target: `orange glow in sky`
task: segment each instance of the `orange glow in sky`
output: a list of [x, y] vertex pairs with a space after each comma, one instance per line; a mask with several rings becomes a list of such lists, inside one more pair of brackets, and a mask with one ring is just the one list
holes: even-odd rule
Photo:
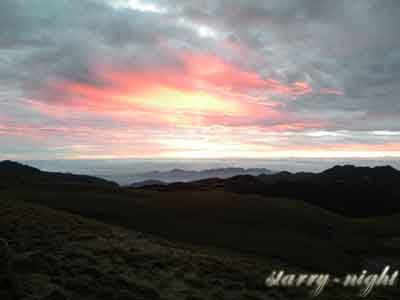
[[387, 1], [377, 9], [368, 1], [320, 1], [314, 5], [309, 0], [297, 1], [175, 1], [141, 0], [26, 1], [0, 0], [0, 56], [0, 157], [16, 159], [68, 158], [181, 157], [192, 158], [211, 157], [360, 156], [400, 156], [400, 57], [398, 49], [400, 17], [399, 1]]
[[[266, 78], [210, 55], [181, 54], [179, 58], [184, 66], [179, 70], [166, 67], [158, 69], [131, 69], [127, 67], [97, 66], [94, 70], [100, 83], [87, 83], [71, 81], [49, 81], [49, 95], [57, 95], [65, 105], [47, 105], [42, 102], [31, 101], [30, 105], [42, 113], [59, 119], [86, 114], [90, 117], [110, 119], [116, 128], [92, 128], [88, 125], [78, 124], [76, 129], [65, 130], [75, 136], [87, 136], [91, 143], [79, 138], [79, 143], [70, 147], [74, 153], [70, 158], [127, 157], [145, 157], [149, 156], [197, 158], [232, 157], [337, 156], [351, 156], [355, 154], [362, 156], [378, 156], [385, 152], [396, 153], [400, 150], [399, 144], [368, 146], [365, 150], [359, 145], [333, 143], [328, 145], [323, 149], [303, 143], [290, 143], [289, 136], [322, 129], [327, 125], [323, 119], [310, 119], [298, 118], [290, 112], [283, 110], [285, 104], [272, 101], [266, 96], [262, 97], [258, 96], [260, 91], [281, 96], [291, 101], [314, 92], [307, 82], [297, 81], [287, 84], [271, 78]], [[106, 150], [91, 146], [105, 140], [119, 142]], [[329, 89], [322, 89], [318, 93], [340, 95], [340, 91]], [[311, 133], [303, 140], [322, 138]], [[53, 134], [54, 132], [40, 131], [40, 136]]]

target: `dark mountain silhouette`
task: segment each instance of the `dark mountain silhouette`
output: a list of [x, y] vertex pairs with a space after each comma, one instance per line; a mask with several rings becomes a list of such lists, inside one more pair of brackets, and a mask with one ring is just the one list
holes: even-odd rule
[[33, 167], [16, 162], [6, 160], [0, 162], [0, 186], [18, 185], [22, 184], [29, 185], [85, 185], [108, 186], [119, 186], [115, 183], [104, 179], [86, 175], [78, 175], [66, 173], [50, 172], [45, 172]]
[[249, 186], [248, 184], [228, 183], [228, 189], [238, 192], [246, 191], [249, 192], [254, 191], [259, 194], [289, 197], [302, 200], [312, 204], [346, 216], [357, 217], [364, 217], [389, 215], [400, 212], [400, 172], [390, 166], [374, 167], [357, 167], [349, 165], [343, 166], [336, 166], [321, 173], [315, 174], [310, 173], [282, 174], [272, 175], [270, 179], [266, 176], [259, 177], [260, 183], [257, 185]]
[[400, 172], [390, 166], [368, 167], [358, 167], [350, 165], [337, 166], [320, 173], [313, 173], [301, 172], [297, 173], [281, 172], [275, 174], [258, 176], [240, 175], [225, 179], [202, 180], [188, 183], [171, 184], [163, 187], [148, 187], [163, 191], [192, 190], [203, 190], [221, 188], [227, 191], [244, 194], [258, 194], [266, 196], [273, 196], [286, 197], [300, 200], [345, 216], [356, 217], [385, 216], [400, 213]]
[[39, 169], [26, 165], [12, 161], [8, 160], [6, 160], [0, 162], [0, 171], [2, 174], [15, 175], [26, 175], [37, 174], [41, 172]]
[[137, 188], [148, 186], [162, 186], [168, 184], [162, 181], [156, 180], [145, 180], [143, 181], [136, 182], [131, 184], [130, 187]]
[[[164, 186], [153, 186], [136, 188], [81, 184], [80, 175], [74, 178], [74, 185], [64, 178], [55, 180], [59, 176], [22, 165], [8, 162], [1, 164], [3, 169], [1, 182], [5, 183], [5, 177], [11, 183], [6, 189], [0, 190], [0, 200], [12, 203], [31, 203], [66, 211], [100, 221], [130, 228], [136, 231], [154, 234], [170, 240], [208, 247], [215, 247], [264, 259], [271, 258], [311, 270], [337, 273], [347, 273], [360, 270], [366, 263], [379, 266], [388, 264], [381, 257], [398, 259], [400, 228], [395, 197], [382, 196], [382, 200], [371, 196], [370, 202], [361, 197], [374, 194], [363, 189], [380, 187], [383, 183], [371, 184], [371, 178], [366, 184], [365, 173], [372, 178], [375, 171], [388, 173], [388, 187], [392, 189], [397, 172], [388, 172], [381, 169], [365, 170], [353, 178], [340, 167], [317, 174], [309, 173], [299, 173], [293, 174], [286, 172], [268, 176], [241, 175], [226, 179], [212, 178], [186, 183], [176, 183]], [[346, 218], [337, 213], [353, 216], [372, 216], [367, 219]], [[394, 214], [387, 218], [374, 218], [374, 215]], [[86, 233], [85, 229], [81, 238], [84, 244]], [[19, 228], [10, 223], [18, 233]], [[139, 256], [142, 261], [148, 258]], [[386, 205], [385, 198], [390, 200]], [[389, 204], [394, 207], [391, 211]]]
[[347, 165], [343, 166], [336, 166], [321, 173], [321, 175], [331, 180], [355, 181], [362, 182], [379, 182], [383, 183], [386, 182], [398, 181], [400, 178], [400, 172], [394, 168], [390, 166], [366, 167], [356, 167], [352, 165]]
[[[133, 187], [153, 190], [174, 192], [182, 190], [193, 191], [200, 191], [222, 189], [226, 191], [242, 194], [256, 194], [267, 196], [285, 197], [304, 201], [316, 206], [345, 216], [357, 217], [385, 216], [400, 213], [400, 172], [390, 166], [368, 167], [358, 167], [350, 165], [332, 167], [320, 173], [313, 173], [301, 172], [297, 173], [283, 172], [268, 175], [266, 169], [251, 169], [231, 168], [215, 169], [199, 171], [188, 171], [176, 169], [169, 172], [150, 172], [161, 177], [173, 174], [175, 178], [179, 176], [200, 177], [209, 174], [211, 178], [196, 180], [189, 182], [181, 182], [166, 184], [159, 180], [148, 180], [134, 184]], [[59, 185], [79, 186], [117, 187], [116, 183], [99, 178], [85, 175], [76, 175], [65, 173], [45, 172], [33, 167], [10, 161], [1, 161], [0, 166], [0, 188], [12, 185], [46, 185], [53, 190], [57, 190]], [[238, 172], [263, 173], [257, 176], [247, 175], [239, 175], [228, 178], [218, 178], [210, 175], [225, 175]]]
[[197, 171], [186, 170], [180, 169], [175, 169], [168, 171], [161, 172], [157, 171], [148, 172], [135, 174], [136, 181], [156, 180], [166, 182], [182, 182], [195, 181], [210, 178], [228, 178], [239, 175], [248, 175], [257, 176], [263, 174], [272, 174], [272, 171], [264, 168], [251, 168], [247, 169], [241, 168], [218, 168], [214, 169], [209, 169]]

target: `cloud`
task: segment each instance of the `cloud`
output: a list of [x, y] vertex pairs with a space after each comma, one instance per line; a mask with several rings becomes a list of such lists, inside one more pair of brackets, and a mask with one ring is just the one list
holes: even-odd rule
[[[0, 6], [0, 141], [12, 141], [16, 148], [23, 144], [26, 150], [16, 151], [22, 156], [30, 151], [25, 138], [32, 141], [36, 155], [40, 156], [40, 143], [34, 145], [36, 138], [43, 137], [42, 153], [51, 153], [50, 149], [63, 149], [64, 156], [94, 149], [99, 156], [112, 152], [113, 146], [106, 146], [102, 138], [93, 139], [93, 135], [122, 135], [128, 145], [132, 129], [144, 146], [126, 147], [125, 154], [151, 153], [150, 148], [159, 149], [159, 155], [179, 153], [180, 140], [187, 138], [186, 128], [200, 133], [203, 128], [225, 128], [220, 131], [210, 131], [209, 139], [223, 139], [224, 130], [241, 132], [240, 137], [234, 137], [235, 153], [246, 155], [294, 148], [299, 145], [310, 151], [328, 146], [334, 138], [336, 145], [361, 145], [356, 147], [346, 146], [343, 151], [357, 151], [367, 144], [364, 151], [391, 151], [397, 147], [397, 135], [362, 134], [370, 132], [399, 132], [400, 50], [400, 3], [394, 0], [336, 1], [284, 1], [280, 0], [231, 2], [224, 0], [203, 1], [123, 0], [42, 1], [2, 0]], [[275, 133], [283, 137], [269, 142], [267, 148], [258, 148], [260, 140]], [[196, 153], [196, 146], [210, 145], [203, 136], [203, 145], [193, 144], [185, 153]], [[243, 132], [254, 129], [255, 140]], [[321, 134], [345, 131], [347, 135]], [[11, 156], [9, 148], [0, 154]], [[83, 141], [83, 133], [87, 133], [88, 142]]]

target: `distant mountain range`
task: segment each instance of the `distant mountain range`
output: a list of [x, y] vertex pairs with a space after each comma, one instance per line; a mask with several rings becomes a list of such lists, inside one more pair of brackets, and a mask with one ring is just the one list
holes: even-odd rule
[[152, 186], [161, 186], [166, 185], [168, 184], [162, 181], [156, 180], [145, 180], [143, 181], [136, 182], [130, 185], [130, 187], [137, 188]]
[[[201, 171], [188, 171], [177, 169], [167, 172], [151, 172], [142, 174], [152, 178], [139, 182], [134, 183], [129, 187], [161, 191], [196, 191], [219, 190], [241, 194], [255, 194], [267, 197], [278, 197], [304, 201], [315, 206], [349, 217], [363, 217], [392, 215], [400, 212], [400, 171], [390, 166], [370, 167], [359, 167], [348, 165], [332, 167], [320, 173], [313, 173], [301, 172], [297, 173], [283, 172], [275, 173], [266, 169], [251, 169], [233, 168], [213, 169]], [[10, 161], [2, 161], [0, 165], [0, 188], [10, 186], [47, 186], [54, 190], [60, 190], [59, 186], [71, 185], [82, 187], [89, 186], [118, 188], [117, 184], [111, 181], [91, 176], [51, 172], [45, 172], [29, 166]], [[120, 188], [125, 193], [127, 189]]]
[[180, 169], [175, 169], [168, 171], [154, 171], [142, 173], [135, 174], [134, 176], [137, 180], [132, 185], [136, 185], [141, 182], [145, 183], [150, 180], [154, 180], [163, 182], [167, 183], [176, 182], [186, 182], [200, 180], [208, 178], [227, 178], [240, 175], [246, 175], [257, 176], [263, 174], [267, 175], [275, 173], [269, 169], [261, 168], [217, 168], [215, 169], [209, 169], [197, 171], [186, 170]]
[[[64, 275], [76, 277], [76, 266], [82, 266], [81, 272], [88, 272], [98, 278], [99, 272], [86, 267], [93, 264], [92, 254], [87, 255], [88, 233], [93, 237], [99, 236], [93, 227], [86, 227], [80, 222], [73, 221], [75, 230], [65, 232], [62, 222], [66, 221], [59, 213], [53, 220], [48, 210], [43, 210], [42, 222], [47, 225], [41, 226], [31, 220], [39, 215], [37, 210], [25, 211], [24, 207], [36, 204], [81, 215], [95, 220], [161, 236], [169, 240], [220, 249], [277, 260], [314, 271], [345, 274], [359, 271], [362, 267], [391, 265], [396, 270], [400, 264], [399, 248], [400, 244], [400, 172], [390, 166], [371, 168], [348, 166], [337, 166], [320, 173], [295, 173], [283, 172], [267, 175], [239, 175], [228, 178], [209, 178], [190, 182], [172, 183], [146, 182], [151, 185], [140, 188], [118, 186], [114, 183], [90, 176], [45, 172], [17, 163], [7, 161], [0, 163], [0, 199], [3, 236], [10, 239], [12, 247], [25, 247], [28, 252], [54, 237], [56, 245], [66, 249], [69, 259], [72, 254], [69, 247], [74, 236], [85, 245], [85, 251], [79, 251], [85, 258], [76, 263], [68, 264], [73, 272], [67, 271]], [[139, 255], [135, 246], [129, 249], [124, 246], [121, 252], [133, 251], [135, 262], [130, 258], [113, 261], [113, 264], [136, 266], [148, 261], [149, 270], [159, 270], [160, 263], [147, 256]], [[60, 235], [47, 232], [50, 222], [61, 222], [54, 229]], [[31, 240], [20, 227], [23, 223], [33, 235]], [[117, 276], [107, 260], [103, 267]], [[162, 258], [161, 266], [171, 265], [171, 260]], [[65, 234], [68, 239], [59, 245], [59, 236]], [[250, 282], [254, 282], [266, 274], [265, 270], [260, 270], [259, 276]], [[52, 246], [44, 250], [44, 254], [55, 253]], [[104, 254], [103, 249], [96, 242], [93, 247]], [[206, 273], [204, 269], [199, 269], [200, 274], [213, 274], [216, 270]], [[62, 268], [51, 273], [60, 276]], [[211, 263], [218, 269], [222, 268], [215, 261]], [[109, 243], [111, 253], [116, 253], [114, 247]], [[47, 254], [42, 261], [49, 261]], [[394, 255], [398, 264], [392, 260]], [[237, 286], [242, 291], [244, 286]], [[234, 273], [228, 269], [226, 273]]]

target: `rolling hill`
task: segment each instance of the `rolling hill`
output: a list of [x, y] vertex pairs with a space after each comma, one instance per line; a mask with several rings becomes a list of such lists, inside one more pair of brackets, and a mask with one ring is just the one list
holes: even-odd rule
[[281, 172], [269, 175], [252, 176], [246, 175], [222, 179], [215, 178], [186, 183], [175, 183], [165, 186], [151, 186], [146, 188], [160, 191], [199, 190], [207, 190], [218, 189], [241, 194], [255, 194], [267, 197], [280, 197], [300, 200], [344, 216], [363, 218], [367, 217], [386, 216], [400, 213], [400, 171], [389, 166], [377, 167], [358, 167], [346, 165], [344, 166], [337, 166], [320, 173], [297, 173]]
[[[101, 184], [87, 186], [85, 179], [82, 184], [66, 185], [49, 184], [10, 186], [0, 193], [1, 197], [35, 203], [62, 210], [140, 231], [152, 233], [170, 239], [201, 245], [214, 246], [263, 257], [273, 257], [306, 268], [339, 272], [360, 267], [366, 259], [378, 255], [379, 251], [387, 251], [380, 244], [381, 238], [400, 233], [397, 223], [392, 224], [390, 233], [374, 231], [369, 225], [365, 225], [309, 202], [281, 195], [265, 196], [264, 191], [255, 189], [268, 184], [262, 182], [263, 177], [245, 176], [238, 176], [228, 179], [210, 179], [196, 182], [175, 184], [138, 189]], [[295, 193], [296, 190], [280, 190], [287, 193]], [[327, 259], [319, 253], [329, 254], [331, 259]], [[310, 175], [317, 180], [320, 175]], [[340, 265], [333, 261], [341, 261]]]
[[66, 173], [50, 172], [46, 172], [30, 166], [11, 161], [0, 161], [0, 185], [6, 186], [15, 185], [71, 185], [90, 185], [116, 187], [119, 184], [103, 179], [92, 176], [84, 175], [78, 175]]

